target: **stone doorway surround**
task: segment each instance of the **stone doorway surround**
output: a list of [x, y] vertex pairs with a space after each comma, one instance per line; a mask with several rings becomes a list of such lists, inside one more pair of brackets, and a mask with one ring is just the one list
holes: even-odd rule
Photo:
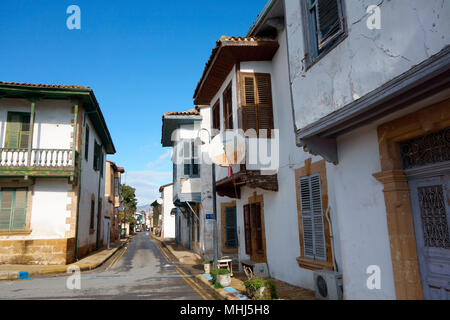
[[386, 207], [387, 220], [396, 294], [397, 299], [401, 300], [418, 299], [423, 299], [422, 289], [414, 228], [414, 224], [410, 196], [410, 189], [402, 166], [399, 143], [450, 127], [450, 99], [449, 99], [384, 124], [378, 127], [378, 134], [381, 168], [381, 172], [372, 175], [384, 185], [384, 195]]

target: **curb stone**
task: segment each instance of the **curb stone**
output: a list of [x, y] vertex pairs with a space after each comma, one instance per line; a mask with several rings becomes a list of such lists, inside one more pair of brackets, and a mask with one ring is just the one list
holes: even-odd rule
[[107, 255], [101, 261], [94, 263], [74, 263], [69, 265], [53, 266], [47, 266], [41, 270], [37, 270], [28, 272], [24, 271], [0, 271], [0, 280], [30, 280], [32, 276], [66, 273], [68, 268], [72, 266], [77, 266], [82, 271], [88, 271], [96, 269], [100, 266], [113, 255], [119, 250], [123, 248], [129, 241], [129, 240], [116, 247], [117, 248]]

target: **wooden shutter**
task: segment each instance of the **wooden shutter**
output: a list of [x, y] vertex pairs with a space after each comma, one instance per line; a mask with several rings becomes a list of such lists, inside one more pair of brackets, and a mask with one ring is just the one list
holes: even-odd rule
[[22, 117], [20, 135], [20, 141], [19, 148], [25, 149], [29, 148], [28, 147], [30, 136], [30, 122], [31, 118], [30, 114], [23, 114]]
[[225, 91], [223, 95], [223, 104], [224, 124], [224, 128], [225, 130], [229, 129], [233, 129], [233, 116], [232, 95], [232, 89], [231, 82], [230, 84]]
[[272, 95], [270, 74], [250, 74], [242, 73], [242, 78], [241, 82], [242, 84], [241, 93], [242, 101], [241, 100], [242, 108], [242, 118], [243, 130], [246, 131], [250, 129], [255, 129], [258, 134], [260, 129], [266, 129], [269, 137], [270, 135], [270, 130], [274, 128]]
[[320, 180], [320, 175], [312, 175], [314, 176], [305, 177], [300, 179], [301, 213], [303, 232], [303, 244], [305, 257], [317, 260], [322, 260], [326, 261], [326, 248], [323, 216], [321, 187]]
[[260, 130], [265, 129], [267, 133], [267, 137], [271, 137], [271, 130], [274, 129], [273, 112], [272, 100], [271, 83], [270, 75], [266, 74], [257, 75], [256, 76], [257, 87], [258, 101], [258, 135]]
[[343, 26], [341, 10], [340, 4], [340, 0], [317, 0], [317, 18], [318, 22], [317, 24], [319, 29], [317, 33], [318, 34], [319, 50], [326, 46], [337, 37], [342, 34], [344, 30]]
[[11, 190], [7, 190], [3, 189], [0, 193], [0, 230], [1, 230], [5, 231], [10, 229], [11, 214], [13, 205], [13, 191]]
[[251, 255], [252, 253], [252, 246], [251, 229], [250, 210], [250, 205], [244, 205], [244, 219], [245, 239], [245, 244], [246, 254]]
[[20, 114], [18, 113], [8, 113], [7, 120], [6, 141], [5, 146], [6, 144], [6, 148], [19, 148], [20, 142], [20, 135], [22, 123], [22, 118]]
[[218, 100], [213, 107], [212, 112], [212, 128], [218, 130], [220, 130], [220, 100]]
[[12, 216], [10, 230], [25, 230], [26, 221], [27, 199], [27, 188], [19, 188], [14, 191], [14, 196], [13, 198], [14, 202], [14, 206], [12, 210]]
[[255, 203], [251, 205], [251, 209], [252, 213], [251, 216], [253, 217], [255, 234], [256, 242], [256, 253], [262, 255], [264, 254], [263, 237], [262, 223], [261, 216], [261, 204], [259, 203]]
[[4, 188], [0, 193], [0, 230], [24, 230], [26, 226], [27, 195], [27, 188], [8, 189]]
[[225, 240], [225, 244], [226, 248], [237, 248], [237, 230], [236, 211], [236, 207], [225, 207], [225, 235], [226, 239]]

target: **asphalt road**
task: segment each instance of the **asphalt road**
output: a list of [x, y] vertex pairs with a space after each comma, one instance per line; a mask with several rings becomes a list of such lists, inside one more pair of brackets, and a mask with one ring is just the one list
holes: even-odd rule
[[[71, 275], [50, 276], [18, 281], [0, 281], [0, 299], [105, 299], [112, 300], [116, 299], [135, 300], [147, 299], [154, 300], [208, 300], [213, 299], [214, 295], [210, 290], [204, 287], [178, 265], [174, 264], [173, 260], [167, 252], [161, 253], [158, 242], [149, 239], [147, 232], [142, 232], [133, 238], [126, 247], [120, 250], [98, 269], [88, 272], [82, 272], [78, 281]], [[80, 289], [75, 288], [79, 282]]]

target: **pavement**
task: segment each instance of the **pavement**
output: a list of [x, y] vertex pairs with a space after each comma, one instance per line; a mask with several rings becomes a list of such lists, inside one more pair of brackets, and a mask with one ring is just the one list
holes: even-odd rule
[[171, 257], [166, 249], [162, 248], [159, 242], [149, 237], [147, 232], [139, 233], [94, 270], [89, 270], [76, 274], [41, 274], [32, 277], [28, 280], [0, 281], [0, 299], [14, 299], [75, 300], [213, 300], [221, 298], [215, 292], [198, 281], [195, 276], [185, 269]]
[[122, 239], [111, 244], [109, 249], [102, 249], [91, 254], [75, 263], [67, 265], [16, 265], [6, 264], [0, 265], [0, 280], [25, 280], [35, 276], [54, 274], [66, 273], [69, 268], [77, 267], [82, 271], [91, 270], [95, 269], [101, 265], [106, 261], [127, 243], [128, 239]]
[[[246, 295], [246, 289], [243, 282], [247, 279], [244, 273], [233, 270], [234, 277], [232, 277], [230, 286], [222, 289], [215, 289], [209, 274], [204, 274], [203, 261], [200, 255], [176, 243], [174, 239], [164, 239], [151, 235], [151, 237], [161, 243], [161, 245], [169, 251], [171, 255], [177, 259], [179, 263], [205, 285], [215, 291], [223, 300], [245, 300], [249, 299]], [[268, 278], [275, 285], [278, 296], [282, 300], [315, 300], [315, 294], [313, 291], [289, 284], [274, 278]]]

